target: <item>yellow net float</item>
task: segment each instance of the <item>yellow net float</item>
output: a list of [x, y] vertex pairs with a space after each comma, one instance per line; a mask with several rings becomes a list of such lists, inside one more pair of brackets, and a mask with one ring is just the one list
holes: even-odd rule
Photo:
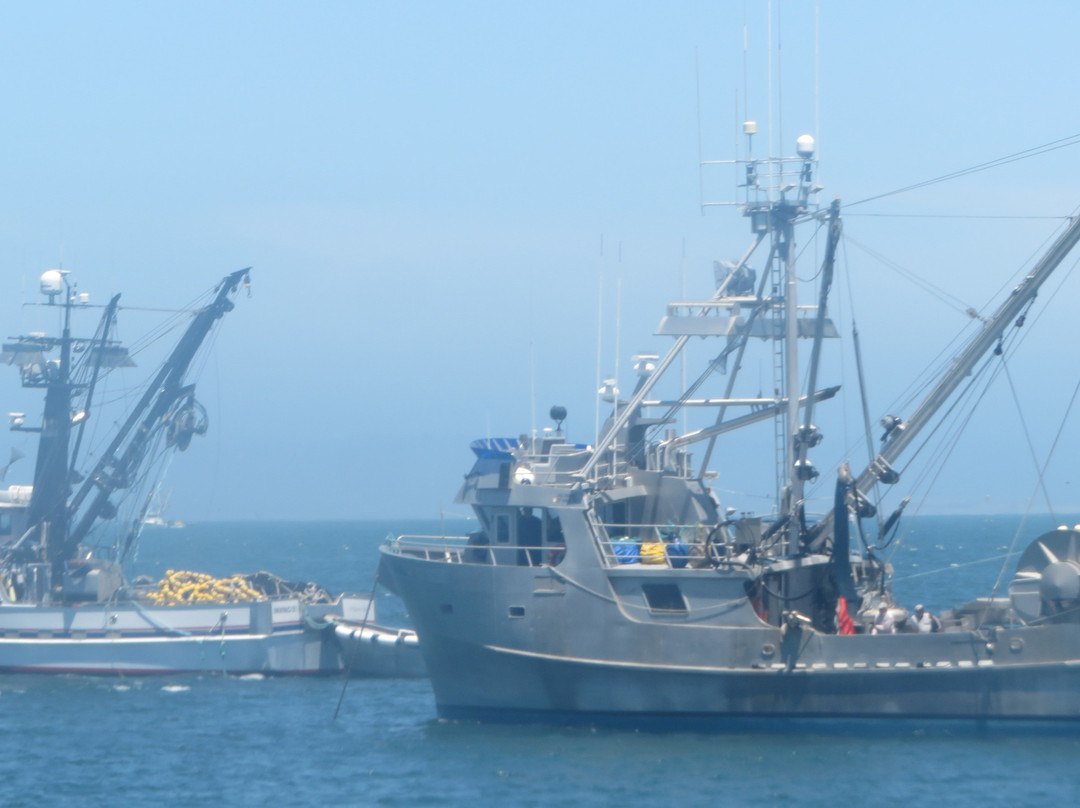
[[242, 575], [236, 575], [226, 578], [215, 578], [209, 574], [186, 571], [167, 570], [164, 578], [159, 581], [157, 590], [147, 593], [147, 598], [152, 602], [159, 605], [167, 605], [187, 603], [221, 603], [250, 601], [262, 598], [262, 594], [253, 589]]

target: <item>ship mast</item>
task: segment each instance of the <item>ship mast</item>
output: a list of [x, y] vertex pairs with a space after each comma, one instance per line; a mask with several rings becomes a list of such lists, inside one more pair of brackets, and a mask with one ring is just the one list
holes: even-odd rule
[[[799, 396], [799, 340], [803, 335], [800, 328], [795, 232], [795, 224], [813, 214], [814, 199], [822, 188], [813, 181], [816, 166], [814, 139], [806, 134], [797, 139], [796, 157], [703, 162], [703, 165], [741, 164], [745, 170], [743, 213], [750, 221], [752, 231], [759, 237], [768, 233], [773, 247], [766, 273], [771, 271], [773, 257], [778, 262], [767, 333], [776, 346], [773, 354], [777, 359], [777, 452], [778, 518], [787, 520], [786, 547], [779, 548], [782, 555], [799, 547], [803, 522], [801, 516], [805, 483], [818, 474], [807, 458], [807, 451], [821, 438], [812, 424], [813, 403], [819, 397], [814, 387], [820, 355], [820, 343], [825, 331], [825, 304], [831, 279], [831, 262], [839, 232], [838, 203], [833, 204], [830, 215], [830, 242], [814, 332], [814, 346], [811, 357], [810, 387], [805, 398]], [[757, 129], [756, 122], [748, 121], [742, 126], [750, 144]], [[800, 425], [800, 406], [806, 406], [806, 424]], [[746, 341], [752, 332], [749, 326], [740, 338]], [[731, 382], [739, 370], [736, 364]]]
[[[28, 519], [30, 525], [41, 525], [37, 538], [47, 560], [54, 561], [67, 536], [66, 502], [71, 489], [68, 465], [71, 428], [71, 406], [72, 394], [71, 371], [72, 342], [71, 333], [71, 312], [75, 295], [66, 271], [51, 270], [43, 275], [41, 283], [42, 292], [49, 296], [49, 306], [56, 306], [56, 296], [63, 295], [63, 322], [60, 340], [51, 340], [39, 346], [39, 361], [31, 371], [24, 367], [23, 386], [45, 387], [46, 393]], [[60, 354], [59, 363], [47, 362], [41, 354], [58, 343]]]
[[[234, 307], [230, 299], [249, 272], [248, 268], [228, 275], [217, 288], [212, 303], [197, 312], [176, 346], [85, 481], [73, 469], [80, 441], [71, 449], [73, 426], [82, 428], [102, 367], [133, 366], [125, 349], [108, 340], [120, 296], [113, 297], [106, 309], [98, 335], [92, 340], [71, 337], [71, 315], [76, 303], [85, 304], [85, 296], [76, 294], [64, 270], [51, 270], [42, 276], [41, 287], [51, 306], [57, 306], [56, 297], [62, 295], [62, 335], [58, 338], [39, 336], [19, 337], [3, 346], [0, 362], [19, 365], [23, 386], [46, 389], [42, 427], [24, 427], [21, 416], [16, 419], [12, 429], [39, 433], [39, 445], [28, 517], [30, 528], [9, 550], [50, 563], [58, 574], [98, 519], [115, 517], [115, 508], [108, 498], [117, 490], [132, 487], [151, 441], [161, 428], [171, 429], [176, 445], [185, 449], [195, 424], [194, 385], [184, 385], [184, 375], [215, 322]], [[72, 357], [81, 354], [91, 363], [89, 380], [77, 378], [83, 371], [72, 368]], [[72, 413], [75, 395], [86, 389], [83, 411]], [[44, 355], [59, 348], [59, 360], [48, 360]], [[83, 482], [72, 498], [72, 484]]]
[[[793, 516], [801, 516], [804, 483], [817, 478], [818, 472], [808, 458], [808, 451], [820, 442], [822, 435], [813, 423], [814, 397], [823, 340], [825, 335], [827, 320], [826, 316], [828, 297], [832, 284], [835, 254], [841, 231], [839, 215], [839, 199], [835, 199], [829, 209], [829, 228], [822, 270], [809, 370], [808, 393], [804, 422], [800, 427], [797, 422], [792, 429], [789, 416], [789, 428], [793, 443], [792, 454], [793, 459], [789, 465], [794, 495], [790, 505], [784, 512]], [[792, 518], [789, 530], [793, 550], [799, 547], [794, 540], [801, 540], [804, 518]], [[798, 381], [797, 372], [793, 380], [789, 372], [788, 391], [797, 390]], [[788, 337], [789, 343], [797, 342], [797, 331], [793, 334], [789, 324]], [[789, 391], [789, 407], [795, 396]], [[797, 408], [791, 408], [797, 418]]]
[[[745, 168], [745, 198], [738, 202], [707, 202], [703, 205], [738, 205], [750, 220], [755, 241], [706, 303], [679, 305], [695, 312], [690, 316], [667, 316], [658, 333], [674, 335], [677, 339], [649, 377], [642, 380], [628, 403], [622, 405], [598, 440], [596, 448], [580, 472], [588, 480], [606, 452], [615, 442], [622, 428], [633, 418], [650, 393], [693, 336], [705, 336], [718, 311], [734, 305], [729, 286], [746, 268], [750, 257], [767, 238], [771, 240], [769, 267], [778, 260], [784, 292], [774, 288], [771, 300], [755, 295], [755, 305], [772, 311], [763, 334], [752, 322], [744, 327], [739, 339], [766, 335], [781, 344], [783, 371], [773, 410], [783, 422], [780, 467], [783, 512], [791, 513], [801, 505], [803, 480], [795, 467], [795, 441], [800, 429], [799, 408], [807, 403], [798, 394], [799, 367], [797, 342], [800, 335], [794, 233], [794, 224], [807, 216], [821, 187], [813, 183], [815, 145], [812, 137], [806, 134], [797, 139], [797, 157], [715, 161], [703, 161], [702, 165], [738, 164]], [[719, 421], [714, 429], [700, 432], [692, 439], [699, 440], [725, 430]], [[748, 121], [743, 127], [748, 136], [756, 132], [756, 124]], [[823, 395], [811, 390], [809, 396], [819, 400]], [[677, 438], [666, 442], [677, 446], [683, 441]], [[695, 318], [702, 326], [687, 323]], [[738, 298], [745, 305], [747, 298]]]

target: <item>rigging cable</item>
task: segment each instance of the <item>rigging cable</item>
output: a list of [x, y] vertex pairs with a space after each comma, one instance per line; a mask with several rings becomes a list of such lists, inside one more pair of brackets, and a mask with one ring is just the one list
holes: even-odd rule
[[[942, 471], [945, 460], [954, 450], [964, 429], [972, 416], [975, 408], [989, 390], [995, 380], [1002, 369], [1003, 364], [995, 366], [983, 390], [975, 400], [970, 411], [957, 426], [951, 427], [956, 430], [953, 436], [946, 441], [926, 466], [926, 470], [937, 467], [937, 471], [927, 485], [923, 499], [915, 512], [915, 516], [919, 513], [935, 481]], [[1023, 313], [1019, 316], [1014, 324], [1014, 328], [1004, 334], [1001, 338], [1009, 343], [1009, 351], [1018, 348], [1032, 331], [1034, 326], [1048, 309], [1044, 306], [1035, 312], [1031, 327], [1025, 330], [1021, 329], [1032, 310], [1034, 303], [1034, 297]], [[930, 440], [937, 431], [944, 427], [960, 402], [971, 393], [977, 377], [981, 376], [991, 363], [988, 361], [978, 370], [965, 390], [961, 392], [956, 401], [949, 409], [927, 438], [905, 466], [904, 471], [908, 469], [919, 452], [928, 445]], [[1063, 275], [1059, 284], [1049, 295], [1050, 299], [1056, 297], [1080, 262], [1079, 258]], [[925, 479], [925, 475], [916, 480], [916, 487], [923, 485]], [[1040, 485], [1045, 472], [1045, 467], [1040, 476]], [[1013, 541], [1015, 545], [1019, 532]], [[1030, 512], [1031, 505], [1029, 501], [1028, 512]], [[942, 457], [941, 461], [934, 459], [938, 457]]]
[[852, 244], [880, 262], [885, 266], [929, 293], [945, 304], [974, 319], [979, 319], [975, 308], [938, 286], [894, 262], [848, 235], [848, 239]]
[[[912, 404], [919, 395], [920, 391], [925, 391], [944, 370], [944, 366], [951, 362], [954, 352], [954, 346], [959, 342], [968, 329], [964, 328], [959, 331], [953, 339], [938, 355], [933, 362], [928, 363], [926, 370], [921, 375], [922, 381], [917, 380], [889, 406], [892, 411], [903, 410]], [[1017, 273], [991, 296], [984, 308], [1007, 287], [1015, 284], [1015, 276], [1026, 271], [1022, 268], [1031, 263], [1040, 250], [1036, 250], [1021, 267]], [[1075, 264], [1064, 274], [1061, 283], [1050, 295], [1051, 299], [1056, 296], [1076, 266]], [[1030, 303], [1028, 309], [1018, 320], [1021, 325], [1031, 309]], [[1041, 316], [1045, 308], [1039, 310], [1036, 319]], [[875, 501], [878, 505], [883, 497], [875, 497]], [[947, 413], [943, 420], [949, 418]], [[954, 409], [955, 405], [950, 408], [950, 412]], [[1017, 333], [1013, 330], [1010, 334]]]
[[[1004, 355], [1001, 355], [1002, 367], [1017, 410], [1018, 415], [1026, 442], [1033, 461], [1034, 466], [1037, 472], [1039, 471], [1039, 463], [1017, 391]], [[1045, 486], [1044, 477], [1040, 472], [1038, 478], [1039, 487], [1042, 491], [1051, 518], [1056, 524], [1057, 520], [1049, 494]]]
[[[846, 284], [851, 315], [852, 339], [857, 376], [859, 385], [860, 401], [864, 431], [863, 439], [865, 443], [868, 456], [868, 464], [872, 464], [876, 454], [872, 436], [872, 431], [866, 385], [855, 315], [855, 307], [845, 239], [843, 253]], [[878, 481], [875, 477], [870, 495], [875, 500], [881, 500]], [[878, 518], [879, 536], [881, 535], [883, 523], [882, 518], [879, 513]], [[845, 445], [851, 446], [850, 440], [846, 433], [846, 417], [845, 419]]]
[[845, 213], [846, 217], [909, 218], [932, 219], [990, 220], [1046, 220], [1069, 221], [1072, 217], [1066, 216], [1032, 215], [1001, 215], [979, 214], [913, 214], [891, 213]]
[[927, 576], [940, 574], [953, 571], [957, 569], [998, 561], [1003, 559], [1007, 559], [1011, 556], [1008, 553], [966, 562], [951, 564], [947, 567], [919, 572], [892, 578], [892, 582], [905, 581]]
[[[927, 447], [935, 433], [943, 429], [947, 433], [951, 430], [955, 430], [954, 434], [945, 440], [924, 467], [923, 476], [916, 480], [915, 486], [919, 487], [926, 482], [925, 474], [940, 464], [944, 464], [945, 460], [954, 450], [969, 420], [972, 416], [974, 408], [986, 393], [1001, 370], [1001, 367], [995, 367], [981, 393], [976, 398], [970, 412], [958, 423], [953, 419], [954, 426], [948, 426], [950, 419], [958, 410], [959, 405], [973, 393], [974, 386], [977, 379], [973, 378], [968, 386], [952, 404], [927, 438], [905, 466], [904, 471], [908, 468], [922, 449]], [[921, 384], [914, 384], [909, 387], [910, 392], [906, 404], [899, 405], [902, 410], [911, 403], [920, 390], [925, 390], [933, 381], [934, 376], [939, 376], [943, 370], [939, 369], [937, 373], [931, 373], [929, 366], [924, 376], [926, 380]], [[950, 362], [953, 355], [952, 345], [958, 342], [968, 329], [960, 330], [949, 346], [939, 354], [938, 359], [948, 356], [944, 363]], [[1076, 266], [1076, 262], [1064, 274], [1060, 283], [1050, 295], [1050, 298], [1056, 297]], [[1022, 325], [1029, 314], [1034, 301], [1032, 301], [1026, 310], [1016, 321], [1017, 326]], [[875, 492], [872, 497], [876, 505], [880, 508], [887, 494], [877, 494], [875, 485]], [[1011, 343], [1018, 332], [1018, 329], [1012, 329], [1002, 336]], [[934, 481], [938, 478], [936, 473], [927, 488], [923, 498], [924, 503]], [[1019, 339], [1021, 342], [1032, 329], [1020, 333]], [[1046, 311], [1045, 307], [1038, 310], [1036, 321]], [[990, 363], [986, 363], [977, 373], [977, 376], [981, 375]], [[811, 490], [811, 495], [823, 484], [819, 482]], [[1026, 266], [1034, 258], [1030, 257], [1022, 266]], [[915, 509], [915, 515], [921, 510], [922, 505]], [[1001, 293], [1000, 288], [994, 296]], [[901, 539], [898, 545], [903, 543]], [[891, 539], [888, 544], [892, 543]]]
[[[362, 628], [359, 636], [352, 635], [353, 641], [345, 671], [343, 686], [333, 716], [333, 721], [337, 718], [344, 700], [354, 662], [362, 637]], [[379, 571], [380, 567], [376, 567], [374, 578], [363, 620], [360, 626], [366, 626], [377, 595], [377, 587], [379, 580]]]
[[[952, 360], [956, 346], [961, 342], [967, 328], [960, 330], [949, 344], [944, 347], [933, 362], [929, 363], [925, 371], [919, 378], [924, 380], [920, 384], [918, 378], [891, 405], [892, 411], [902, 410], [915, 403], [916, 397], [926, 390], [945, 370]], [[1026, 261], [989, 296], [981, 310], [989, 308], [993, 302], [1008, 290], [1016, 286], [1019, 278], [1027, 273], [1028, 269], [1046, 249], [1054, 236], [1052, 232], [1028, 257]], [[1051, 300], [1056, 295], [1076, 265], [1063, 274], [1062, 281], [1050, 296]], [[1073, 219], [1080, 211], [1078, 209], [1069, 219]], [[1041, 309], [1037, 317], [1041, 317], [1045, 309]]]
[[[1044, 484], [1045, 473], [1059, 443], [1067, 422], [1080, 391], [1080, 380], [1074, 389], [1052, 445], [1039, 474], [1038, 481], [1034, 490], [1029, 498], [1027, 508], [1014, 536], [1007, 556], [1013, 556], [1017, 543], [1032, 508], [1040, 487]], [[990, 596], [991, 600], [996, 596], [1006, 572], [1008, 562], [1003, 564]]]
[[848, 208], [858, 205], [965, 176], [1024, 159], [1036, 156], [1080, 143], [1080, 134], [1076, 134], [1008, 155], [934, 178], [860, 200], [849, 204]]
[[817, 260], [817, 254], [816, 250], [818, 236], [821, 230], [826, 225], [826, 220], [819, 219], [815, 230], [808, 238], [806, 242], [796, 256], [796, 266], [798, 266], [799, 262], [806, 250], [813, 246], [815, 247], [814, 258], [814, 265], [818, 267], [816, 271], [810, 278], [798, 278], [799, 282], [804, 283], [811, 283], [817, 280], [824, 270], [824, 263], [819, 264]]
[[[900, 470], [902, 475], [907, 472], [918, 455], [929, 446], [935, 434], [942, 433], [943, 438], [919, 473], [910, 489], [923, 488], [924, 494], [912, 515], [917, 516], [921, 511], [937, 479], [944, 470], [945, 462], [952, 454], [979, 404], [992, 385], [996, 371], [991, 372], [989, 380], [985, 380], [985, 372], [992, 364], [985, 361], [974, 373], [968, 384], [956, 398], [945, 413], [918, 447], [904, 468]], [[891, 558], [903, 543], [907, 533], [906, 529], [902, 534], [889, 541], [888, 544], [895, 544]], [[984, 382], [981, 390], [967, 408], [961, 411], [960, 406], [974, 395], [976, 384]], [[884, 499], [884, 495], [874, 504], [880, 507]]]
[[[1014, 349], [1013, 342], [1015, 341], [1015, 348], [1018, 348], [1026, 338], [1028, 334], [1032, 333], [1034, 324], [1038, 322], [1047, 310], [1047, 307], [1043, 307], [1035, 312], [1031, 327], [1023, 331], [1019, 329], [1024, 323], [1031, 312], [1034, 304], [1034, 298], [1029, 304], [1025, 311], [1016, 321], [1015, 328], [1002, 337], [1010, 343], [1009, 350]], [[964, 422], [960, 425], [959, 430], [951, 440], [952, 446], [946, 451], [943, 449], [938, 451], [935, 455], [936, 457], [942, 455], [946, 458], [951, 454], [962, 432], [963, 428], [973, 413], [969, 413], [968, 417], [964, 419]], [[1048, 298], [1054, 299], [1061, 290], [1076, 267], [1080, 262], [1079, 258], [1063, 275], [1059, 284], [1051, 293]], [[941, 469], [937, 472], [926, 486], [926, 493], [915, 512], [915, 516], [919, 513]], [[983, 393], [976, 399], [975, 404], [976, 406], [982, 397], [996, 378], [1001, 369], [1000, 365], [994, 369]], [[955, 408], [951, 407], [937, 427], [935, 427], [934, 432], [944, 425], [949, 416]], [[939, 464], [944, 464], [944, 458], [940, 461], [933, 459], [927, 463], [927, 469], [933, 468]], [[958, 397], [957, 403], [970, 392], [971, 384]], [[927, 445], [934, 433], [932, 432], [923, 443], [923, 446]], [[982, 373], [990, 363], [987, 363], [976, 373], [981, 375]], [[921, 486], [925, 478], [921, 478], [916, 481], [916, 486]], [[910, 462], [905, 466], [905, 470], [912, 464]], [[1014, 547], [1015, 545], [1016, 537], [1014, 537]]]

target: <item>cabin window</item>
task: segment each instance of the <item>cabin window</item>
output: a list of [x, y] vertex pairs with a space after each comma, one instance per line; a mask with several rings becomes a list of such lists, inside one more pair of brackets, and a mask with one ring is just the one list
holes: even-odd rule
[[638, 496], [608, 503], [596, 509], [610, 536], [629, 535], [639, 538], [643, 538], [637, 526], [644, 524], [649, 520], [645, 519], [647, 498]]
[[563, 546], [565, 542], [559, 518], [547, 509], [543, 509], [545, 542], [547, 545]]
[[614, 525], [624, 525], [628, 524], [627, 510], [627, 506], [625, 502], [617, 502], [612, 504], [609, 510], [610, 514], [609, 519], [610, 523]]
[[10, 514], [6, 513], [0, 513], [0, 535], [10, 535], [12, 531], [12, 519]]
[[496, 516], [496, 539], [497, 543], [504, 544], [508, 543], [510, 539], [510, 527], [508, 515], [500, 514]]
[[511, 618], [523, 618], [525, 615], [525, 607], [521, 606], [510, 606], [508, 611]]
[[677, 584], [643, 584], [642, 589], [650, 611], [654, 613], [677, 613], [684, 614], [688, 611], [686, 603]]

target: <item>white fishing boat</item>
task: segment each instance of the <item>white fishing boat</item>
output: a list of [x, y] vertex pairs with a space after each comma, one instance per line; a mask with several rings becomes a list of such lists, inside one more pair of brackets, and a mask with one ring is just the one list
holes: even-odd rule
[[184, 522], [177, 520], [169, 519], [165, 516], [169, 508], [172, 492], [171, 490], [162, 496], [159, 488], [155, 488], [153, 492], [147, 501], [148, 506], [146, 512], [141, 521], [142, 527], [163, 528], [179, 528], [184, 527]]
[[52, 270], [42, 276], [41, 288], [61, 320], [61, 336], [32, 335], [5, 342], [0, 360], [19, 369], [23, 386], [45, 391], [44, 415], [40, 426], [30, 426], [24, 413], [12, 414], [12, 429], [39, 435], [33, 486], [12, 486], [0, 493], [0, 671], [135, 675], [177, 673], [340, 674], [381, 675], [375, 664], [390, 669], [395, 647], [383, 642], [386, 660], [344, 652], [339, 627], [349, 625], [362, 634], [375, 621], [374, 602], [368, 595], [331, 595], [316, 584], [288, 581], [264, 572], [220, 578], [188, 571], [171, 571], [161, 580], [127, 579], [124, 566], [136, 547], [152, 498], [126, 523], [117, 518], [121, 500], [145, 482], [144, 467], [168, 452], [187, 449], [193, 438], [207, 430], [207, 419], [188, 374], [202, 345], [222, 317], [234, 308], [233, 297], [249, 279], [248, 269], [229, 274], [194, 312], [177, 343], [87, 470], [82, 449], [85, 428], [96, 408], [95, 393], [103, 379], [115, 369], [134, 365], [126, 349], [112, 338], [120, 308], [118, 294], [105, 306], [94, 337], [72, 337], [73, 318], [91, 310], [84, 296], [76, 294], [67, 272]]

